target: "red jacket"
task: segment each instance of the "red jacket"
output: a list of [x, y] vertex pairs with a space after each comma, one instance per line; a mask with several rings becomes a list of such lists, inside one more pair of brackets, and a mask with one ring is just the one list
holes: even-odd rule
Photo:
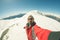
[[[48, 40], [48, 37], [51, 31], [46, 29], [40, 28], [39, 26], [35, 25], [34, 26], [34, 31], [36, 35], [36, 36], [38, 39], [39, 40]], [[33, 40], [32, 35], [32, 27], [28, 28], [26, 26], [26, 31], [28, 39], [29, 40]]]

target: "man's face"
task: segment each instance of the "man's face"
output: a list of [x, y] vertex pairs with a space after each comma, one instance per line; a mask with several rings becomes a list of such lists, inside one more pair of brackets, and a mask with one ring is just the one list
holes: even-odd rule
[[31, 23], [35, 20], [33, 18], [29, 17], [28, 19], [28, 23]]

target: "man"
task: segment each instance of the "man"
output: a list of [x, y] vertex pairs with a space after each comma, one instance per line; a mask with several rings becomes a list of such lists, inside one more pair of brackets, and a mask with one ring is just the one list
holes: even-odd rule
[[[26, 30], [28, 40], [35, 40], [37, 36], [38, 40], [59, 40], [60, 40], [59, 38], [60, 38], [59, 34], [60, 36], [60, 32], [55, 33], [57, 32], [53, 32], [49, 30], [41, 28], [37, 25], [36, 24], [34, 20], [34, 17], [31, 15], [27, 17], [29, 18], [27, 19], [28, 23], [27, 22], [26, 27], [24, 27]], [[57, 36], [54, 36], [55, 35]], [[57, 39], [55, 39], [55, 38], [56, 38]]]
[[[32, 33], [32, 27], [37, 24], [34, 22], [34, 19], [32, 15], [31, 15], [27, 18], [28, 24], [27, 22], [26, 27], [24, 27], [26, 30], [27, 35], [28, 39], [29, 40], [34, 40], [36, 39], [31, 36], [33, 36]], [[35, 36], [34, 35], [34, 37], [35, 37]]]

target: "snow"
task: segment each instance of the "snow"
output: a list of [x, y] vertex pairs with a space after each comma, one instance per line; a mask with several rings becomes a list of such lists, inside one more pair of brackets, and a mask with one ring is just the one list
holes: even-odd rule
[[0, 32], [0, 38], [4, 30], [5, 31], [7, 29], [9, 29], [6, 35], [4, 35], [3, 40], [27, 40], [26, 32], [25, 31], [24, 26], [26, 25], [27, 21], [27, 17], [30, 15], [32, 15], [35, 19], [36, 24], [42, 28], [47, 29], [53, 31], [60, 31], [60, 22], [57, 22], [56, 20], [43, 16], [39, 14], [40, 12], [36, 10], [32, 10], [34, 11], [30, 11], [25, 14], [27, 15], [24, 15], [24, 16], [20, 18], [16, 18], [11, 20], [0, 20], [0, 30], [1, 34]]

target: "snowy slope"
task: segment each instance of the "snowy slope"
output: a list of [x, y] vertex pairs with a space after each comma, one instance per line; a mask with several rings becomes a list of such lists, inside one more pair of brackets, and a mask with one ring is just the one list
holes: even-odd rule
[[[2, 39], [3, 40], [27, 40], [27, 35], [26, 37], [25, 29], [22, 28], [26, 25], [27, 21], [27, 17], [30, 15], [34, 15], [33, 16], [35, 19], [36, 24], [42, 28], [54, 31], [60, 31], [60, 23], [55, 20], [52, 19], [41, 15], [40, 16], [39, 11], [33, 10], [34, 11], [27, 12], [27, 14], [20, 18], [16, 18], [11, 20], [0, 20], [0, 27], [2, 27], [2, 29], [0, 29], [0, 33], [1, 31], [0, 36]], [[3, 34], [3, 33], [7, 32], [6, 31], [8, 32], [4, 35]], [[9, 29], [8, 31], [6, 30]], [[2, 36], [4, 37], [1, 37]]]

